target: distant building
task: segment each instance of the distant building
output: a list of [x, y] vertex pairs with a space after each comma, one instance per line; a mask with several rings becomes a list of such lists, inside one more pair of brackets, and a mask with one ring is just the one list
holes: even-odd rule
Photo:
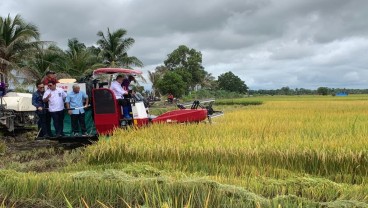
[[346, 92], [340, 92], [336, 93], [336, 96], [348, 96], [348, 93]]

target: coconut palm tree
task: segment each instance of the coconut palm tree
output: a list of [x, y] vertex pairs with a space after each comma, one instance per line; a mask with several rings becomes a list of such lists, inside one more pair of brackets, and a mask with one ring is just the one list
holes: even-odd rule
[[[7, 78], [10, 73], [9, 72], [13, 69], [19, 69], [18, 63], [25, 57], [30, 54], [30, 52], [35, 46], [39, 44], [39, 33], [38, 28], [34, 25], [26, 22], [22, 19], [20, 15], [16, 15], [13, 20], [9, 14], [7, 18], [0, 17], [0, 72], [4, 73]], [[6, 83], [8, 80], [6, 77]]]
[[33, 82], [36, 80], [41, 80], [42, 78], [48, 70], [56, 71], [60, 70], [64, 63], [64, 52], [60, 48], [55, 45], [50, 45], [45, 48], [45, 45], [38, 45], [33, 51], [33, 56], [28, 58], [29, 59], [24, 59], [24, 63], [21, 64], [22, 66], [21, 70], [27, 79], [28, 82]]
[[152, 84], [152, 92], [154, 96], [156, 96], [156, 92], [157, 93], [161, 94], [157, 91], [157, 84], [160, 79], [161, 78], [163, 77], [165, 73], [169, 71], [169, 69], [167, 67], [163, 66], [159, 66], [157, 67], [156, 67], [155, 71], [151, 72], [152, 71], [148, 71], [148, 77], [150, 81]]
[[100, 66], [102, 65], [97, 63], [99, 63], [99, 57], [98, 57], [92, 52], [90, 48], [88, 48], [82, 43], [77, 40], [78, 39], [73, 38], [68, 40], [68, 48], [65, 52], [65, 70], [69, 75], [74, 76], [81, 76], [95, 68], [97, 68], [93, 66], [101, 65]]
[[101, 54], [107, 66], [114, 67], [120, 67], [129, 68], [133, 66], [143, 67], [143, 63], [137, 58], [133, 56], [128, 56], [127, 50], [132, 46], [135, 42], [133, 38], [122, 38], [126, 35], [127, 31], [123, 29], [119, 29], [111, 33], [108, 27], [106, 36], [101, 30], [96, 34], [101, 38], [97, 42], [101, 50]]

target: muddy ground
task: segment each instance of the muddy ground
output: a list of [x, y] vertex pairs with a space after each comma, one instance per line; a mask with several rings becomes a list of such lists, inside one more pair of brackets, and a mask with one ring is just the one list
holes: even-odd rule
[[38, 133], [34, 130], [27, 130], [27, 131], [12, 133], [1, 131], [0, 134], [0, 146], [2, 145], [6, 147], [0, 152], [0, 169], [10, 169], [23, 172], [33, 171], [35, 172], [39, 172], [56, 171], [66, 165], [65, 153], [67, 153], [76, 148], [68, 144], [61, 144], [56, 141], [46, 140], [35, 140], [35, 135]]

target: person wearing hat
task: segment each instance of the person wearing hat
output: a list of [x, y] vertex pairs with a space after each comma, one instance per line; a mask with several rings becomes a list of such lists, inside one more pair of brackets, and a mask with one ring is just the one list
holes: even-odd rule
[[56, 78], [55, 76], [55, 72], [54, 71], [50, 71], [50, 70], [46, 72], [46, 76], [44, 76], [43, 80], [42, 78], [42, 83], [46, 86], [48, 86], [48, 83], [52, 81], [52, 82], [59, 83]]

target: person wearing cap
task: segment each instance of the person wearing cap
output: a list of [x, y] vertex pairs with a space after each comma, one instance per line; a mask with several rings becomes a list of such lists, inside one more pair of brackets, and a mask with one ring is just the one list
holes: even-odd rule
[[63, 131], [64, 110], [64, 101], [67, 95], [64, 91], [63, 89], [59, 88], [56, 87], [56, 82], [51, 80], [48, 84], [48, 88], [45, 92], [43, 96], [43, 101], [48, 103], [49, 109], [50, 114], [53, 121], [54, 126], [56, 135], [56, 137], [64, 136]]
[[[85, 121], [85, 112], [84, 108], [88, 107], [88, 98], [87, 94], [83, 91], [80, 91], [80, 87], [77, 83], [72, 86], [72, 91], [68, 93], [65, 101], [68, 112], [71, 118], [71, 122], [72, 130], [74, 136], [78, 136], [79, 129], [79, 125], [81, 130], [82, 136], [88, 136]], [[83, 104], [85, 101], [85, 105]]]
[[49, 85], [47, 84], [52, 81], [56, 83], [59, 83], [56, 78], [55, 76], [55, 72], [53, 71], [47, 71], [46, 74], [42, 80], [42, 82], [45, 86]]

